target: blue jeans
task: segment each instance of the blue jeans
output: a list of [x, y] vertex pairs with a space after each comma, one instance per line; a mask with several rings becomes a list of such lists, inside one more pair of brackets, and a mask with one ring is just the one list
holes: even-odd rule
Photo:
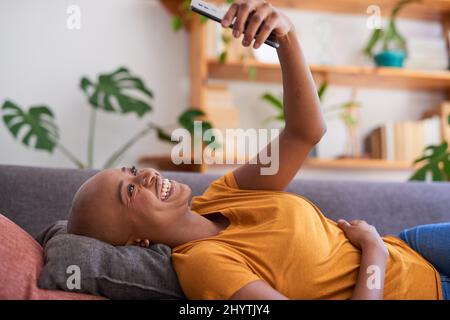
[[441, 276], [443, 296], [445, 300], [450, 300], [450, 223], [441, 223], [439, 224], [424, 225], [402, 231], [398, 236], [398, 237], [404, 241], [413, 249], [424, 257], [429, 262], [434, 266]]

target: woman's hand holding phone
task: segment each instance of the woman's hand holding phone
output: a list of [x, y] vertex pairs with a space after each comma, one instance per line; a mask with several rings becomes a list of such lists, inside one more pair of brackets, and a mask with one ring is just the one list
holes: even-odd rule
[[244, 33], [242, 44], [248, 48], [255, 38], [253, 47], [257, 49], [267, 40], [272, 33], [280, 40], [295, 28], [292, 23], [286, 16], [264, 0], [236, 0], [231, 6], [223, 18], [222, 23], [222, 27], [229, 27], [236, 17], [233, 27], [233, 37], [238, 38]]

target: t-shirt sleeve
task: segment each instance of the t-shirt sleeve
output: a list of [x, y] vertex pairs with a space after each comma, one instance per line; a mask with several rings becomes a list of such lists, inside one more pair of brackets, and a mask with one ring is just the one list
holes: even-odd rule
[[236, 196], [242, 192], [237, 185], [234, 177], [234, 173], [230, 171], [218, 179], [212, 182], [202, 195], [193, 197], [191, 207], [194, 212], [202, 213], [227, 210], [229, 206], [227, 199]]
[[173, 256], [174, 262], [174, 267], [179, 279], [183, 291], [188, 298], [192, 300], [227, 300], [231, 298], [234, 293], [249, 283], [260, 279], [257, 275], [252, 272], [243, 259], [237, 254], [223, 248], [219, 245], [213, 245], [209, 244], [208, 246], [199, 246], [184, 254], [176, 254]]

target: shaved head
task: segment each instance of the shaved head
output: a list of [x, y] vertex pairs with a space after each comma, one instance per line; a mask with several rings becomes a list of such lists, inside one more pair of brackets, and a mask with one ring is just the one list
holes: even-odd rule
[[76, 193], [73, 200], [69, 218], [68, 229], [69, 233], [91, 237], [115, 245], [125, 245], [129, 240], [133, 232], [132, 223], [127, 217], [125, 213], [124, 207], [120, 200], [117, 181], [118, 180], [114, 171], [106, 170], [101, 172], [84, 183]]
[[171, 243], [174, 235], [185, 231], [179, 223], [190, 213], [189, 202], [191, 191], [188, 186], [169, 179], [164, 179], [158, 171], [150, 168], [138, 170], [126, 167], [119, 169], [110, 169], [99, 172], [84, 183], [75, 194], [70, 211], [68, 226], [68, 233], [94, 238], [113, 245], [121, 245], [134, 244], [154, 242], [159, 243]]

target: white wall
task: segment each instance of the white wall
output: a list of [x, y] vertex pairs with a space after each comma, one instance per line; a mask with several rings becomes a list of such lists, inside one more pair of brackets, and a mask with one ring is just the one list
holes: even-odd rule
[[[61, 142], [85, 160], [89, 110], [85, 98], [78, 86], [80, 77], [86, 75], [93, 79], [99, 73], [112, 71], [119, 66], [127, 66], [134, 73], [142, 77], [147, 85], [155, 93], [154, 112], [146, 117], [162, 124], [176, 123], [176, 116], [187, 107], [188, 75], [187, 37], [185, 31], [174, 33], [171, 28], [171, 16], [156, 0], [73, 0], [69, 1], [55, 0], [0, 0], [0, 102], [10, 98], [23, 107], [39, 103], [48, 104], [54, 110], [61, 132]], [[124, 116], [101, 113], [98, 118], [98, 127], [96, 141], [96, 166], [100, 167], [108, 156], [147, 123], [133, 115]], [[60, 167], [73, 167], [58, 151], [54, 155], [27, 149], [14, 140], [2, 122], [0, 126], [0, 163]], [[139, 156], [146, 154], [167, 153], [170, 147], [150, 135], [129, 151], [121, 163], [134, 163]], [[68, 30], [66, 26], [67, 8], [72, 3], [81, 7], [81, 30]]]
[[[147, 118], [165, 124], [173, 123], [177, 114], [187, 107], [188, 98], [188, 70], [187, 37], [185, 32], [174, 33], [171, 28], [171, 16], [154, 0], [13, 0], [0, 0], [0, 101], [11, 98], [22, 106], [29, 106], [36, 103], [46, 103], [54, 109], [61, 130], [62, 142], [77, 154], [84, 159], [86, 154], [86, 137], [89, 115], [85, 99], [77, 85], [82, 74], [92, 78], [100, 72], [111, 71], [121, 65], [127, 66], [135, 73], [142, 77], [155, 94], [154, 112]], [[312, 63], [328, 62], [335, 64], [368, 64], [359, 52], [371, 32], [366, 27], [365, 16], [333, 15], [325, 13], [286, 11], [297, 27], [307, 59]], [[437, 104], [442, 98], [442, 94], [416, 91], [367, 89], [360, 92], [359, 99], [365, 106], [362, 112], [364, 127], [362, 135], [388, 119], [397, 120], [418, 118], [424, 110]], [[145, 123], [134, 116], [106, 115], [101, 113], [99, 120], [96, 149], [96, 166], [100, 167], [107, 156]], [[281, 93], [281, 86], [237, 83], [230, 83], [237, 103], [241, 110], [241, 127], [261, 127], [264, 119], [271, 115], [271, 109], [263, 105], [259, 98], [262, 92], [268, 90]], [[13, 140], [4, 125], [0, 125], [0, 163], [69, 167], [73, 166], [58, 152], [51, 156], [46, 153], [29, 150]], [[440, 38], [442, 33], [438, 23], [403, 20], [399, 24], [399, 29], [408, 37]], [[148, 137], [129, 151], [121, 163], [126, 164], [134, 163], [139, 155], [167, 153], [170, 147], [153, 137]], [[66, 28], [66, 8], [72, 4], [79, 5], [82, 12], [82, 29], [71, 31]], [[331, 87], [326, 97], [325, 105], [348, 100], [350, 88]], [[357, 179], [405, 180], [404, 172], [377, 174], [368, 172], [359, 174]], [[308, 171], [307, 178], [340, 178], [348, 173]], [[334, 131], [329, 129], [324, 144], [336, 144], [341, 139]], [[329, 41], [324, 43], [317, 40], [319, 35], [328, 32]], [[330, 119], [329, 127], [338, 126]]]

